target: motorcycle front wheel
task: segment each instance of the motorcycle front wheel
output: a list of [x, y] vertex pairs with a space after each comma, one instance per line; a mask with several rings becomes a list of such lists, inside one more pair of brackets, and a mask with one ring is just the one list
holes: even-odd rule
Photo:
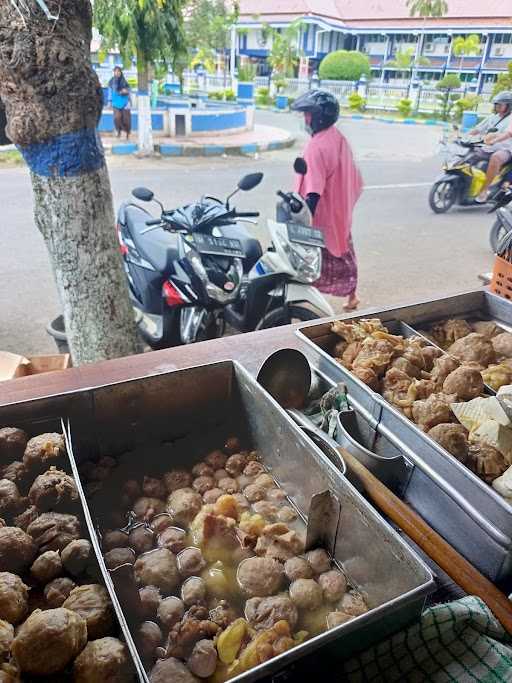
[[258, 324], [256, 330], [269, 329], [275, 327], [282, 326], [298, 322], [303, 322], [317, 319], [320, 317], [313, 311], [305, 307], [297, 305], [292, 305], [277, 308], [271, 311], [264, 316]]
[[498, 246], [503, 237], [507, 234], [508, 231], [506, 226], [502, 222], [498, 215], [491, 229], [489, 237], [490, 245], [493, 253], [497, 253]]
[[455, 203], [457, 194], [455, 181], [441, 180], [432, 185], [429, 195], [429, 204], [431, 208], [435, 213], [440, 214], [444, 213], [450, 210]]

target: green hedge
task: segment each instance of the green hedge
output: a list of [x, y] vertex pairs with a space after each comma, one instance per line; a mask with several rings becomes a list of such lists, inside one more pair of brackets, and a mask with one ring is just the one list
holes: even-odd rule
[[319, 75], [320, 79], [333, 80], [358, 81], [364, 73], [368, 78], [371, 74], [370, 60], [367, 55], [357, 51], [352, 51], [340, 50], [328, 54], [322, 61], [319, 68]]

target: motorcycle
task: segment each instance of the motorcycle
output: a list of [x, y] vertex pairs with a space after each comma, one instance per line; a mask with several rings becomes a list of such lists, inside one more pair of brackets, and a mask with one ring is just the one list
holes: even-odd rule
[[512, 184], [505, 181], [494, 199], [495, 204], [489, 213], [496, 212], [496, 218], [491, 228], [489, 238], [491, 248], [493, 253], [497, 253], [499, 245], [503, 238], [510, 230], [510, 212], [504, 208], [512, 201]]
[[[446, 140], [442, 140], [441, 144], [451, 155], [451, 159], [446, 159], [443, 168], [444, 174], [435, 181], [429, 194], [429, 204], [432, 210], [438, 214], [446, 213], [456, 204], [460, 206], [469, 206], [480, 205], [476, 200], [485, 184], [487, 163], [477, 158], [476, 151], [485, 147], [483, 140], [465, 140], [457, 138], [450, 147]], [[490, 188], [488, 203], [495, 202], [500, 192], [506, 183], [512, 182], [512, 163], [504, 166], [494, 180]]]
[[[334, 313], [328, 303], [309, 283], [319, 278], [321, 263], [319, 240], [322, 233], [306, 226], [290, 227], [292, 238], [284, 234], [282, 225], [272, 226], [271, 231], [275, 245], [268, 250], [274, 252], [273, 258], [263, 253], [259, 241], [250, 236], [239, 223], [260, 216], [257, 212], [239, 212], [230, 206], [231, 199], [239, 191], [250, 191], [261, 182], [264, 174], [256, 173], [241, 178], [235, 191], [223, 202], [213, 197], [203, 197], [200, 201], [168, 212], [149, 189], [141, 187], [133, 189], [132, 195], [141, 202], [154, 201], [160, 205], [161, 215], [157, 219], [137, 203], [127, 202], [120, 207], [118, 215], [118, 236], [126, 275], [140, 333], [151, 348], [159, 349], [223, 336], [227, 321], [239, 332], [282, 324], [289, 319], [307, 320]], [[300, 212], [304, 207], [296, 197], [289, 202]], [[299, 304], [308, 302], [317, 309], [317, 314]], [[316, 241], [314, 246], [303, 244], [307, 240]], [[303, 241], [293, 243], [294, 237]]]

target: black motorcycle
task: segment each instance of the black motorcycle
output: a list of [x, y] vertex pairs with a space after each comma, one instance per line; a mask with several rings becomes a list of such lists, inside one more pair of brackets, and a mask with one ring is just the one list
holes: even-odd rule
[[241, 178], [236, 189], [225, 202], [213, 197], [204, 197], [198, 202], [168, 212], [149, 189], [141, 187], [132, 190], [133, 197], [144, 202], [156, 201], [161, 209], [161, 217], [155, 218], [138, 204], [127, 202], [122, 204], [118, 213], [118, 235], [126, 275], [140, 333], [151, 348], [158, 349], [221, 337], [224, 332], [223, 308], [237, 299], [244, 275], [257, 261], [262, 253], [259, 241], [251, 237], [238, 222], [258, 217], [259, 212], [239, 212], [230, 206], [230, 200], [239, 190], [248, 191], [260, 184], [264, 174], [254, 173]]
[[510, 230], [510, 212], [505, 209], [512, 200], [512, 185], [505, 183], [493, 200], [495, 204], [489, 213], [496, 212], [496, 218], [491, 228], [489, 238], [491, 248], [493, 253], [497, 253], [499, 245], [503, 238]]

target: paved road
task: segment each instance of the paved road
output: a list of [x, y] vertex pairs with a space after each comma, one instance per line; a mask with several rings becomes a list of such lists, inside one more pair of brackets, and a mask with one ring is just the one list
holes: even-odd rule
[[[482, 209], [453, 211], [446, 216], [433, 216], [427, 204], [428, 188], [439, 169], [440, 159], [436, 155], [440, 129], [436, 128], [346, 120], [340, 125], [351, 140], [365, 179], [366, 190], [356, 210], [354, 236], [360, 264], [360, 297], [364, 306], [394, 304], [478, 287], [477, 273], [491, 269], [492, 259], [487, 240], [491, 219]], [[52, 352], [55, 347], [44, 331], [46, 323], [60, 311], [43, 241], [33, 224], [29, 176], [24, 168], [0, 169], [0, 193], [2, 205], [0, 263], [0, 349], [27, 354]], [[168, 207], [194, 200], [202, 192], [224, 197], [244, 173], [259, 169], [265, 173], [264, 183], [251, 193], [240, 197], [239, 208], [262, 211], [262, 218], [255, 234], [264, 241], [266, 237], [265, 218], [273, 216], [276, 189], [288, 189], [291, 181], [293, 159], [299, 154], [304, 138], [299, 119], [293, 115], [258, 112], [258, 122], [285, 127], [297, 134], [299, 141], [295, 148], [251, 158], [188, 159], [149, 161], [111, 159], [110, 166], [112, 183], [116, 206], [135, 185], [148, 185]]]

